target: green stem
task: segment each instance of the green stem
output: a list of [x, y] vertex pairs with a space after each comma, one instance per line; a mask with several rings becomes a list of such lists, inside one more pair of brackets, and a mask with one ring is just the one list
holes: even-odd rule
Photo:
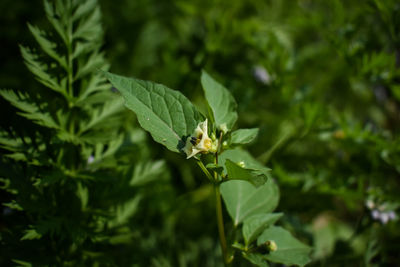
[[[220, 183], [216, 183], [214, 185], [214, 190], [216, 202], [216, 209], [217, 221], [219, 236], [221, 248], [223, 255], [224, 264], [226, 267], [230, 263], [231, 259], [229, 259], [227, 244], [224, 227], [223, 213], [222, 208], [220, 189]], [[215, 164], [218, 164], [218, 154], [221, 147], [222, 138], [223, 136], [222, 131], [219, 139], [217, 151], [215, 155]], [[218, 173], [214, 171], [214, 180], [217, 182], [218, 180]]]
[[214, 191], [216, 203], [217, 227], [218, 226], [219, 237], [221, 248], [223, 255], [224, 266], [228, 266], [229, 262], [227, 245], [224, 228], [223, 214], [222, 209], [221, 197], [218, 180], [218, 175], [215, 171], [214, 174], [214, 178], [212, 177], [210, 173], [201, 161], [199, 160], [197, 163], [203, 171], [214, 187]]
[[[218, 173], [214, 171], [214, 177], [212, 177], [210, 173], [204, 165], [202, 161], [198, 159], [197, 163], [206, 175], [207, 177], [213, 185], [216, 203], [216, 209], [217, 223], [221, 248], [223, 256], [223, 261], [225, 266], [229, 265], [233, 258], [231, 260], [229, 257], [227, 244], [224, 227], [223, 213], [221, 199], [220, 188], [220, 184], [218, 181]], [[222, 133], [221, 133], [217, 150], [214, 161], [215, 164], [218, 164], [218, 152], [221, 146], [222, 138]]]
[[202, 161], [200, 160], [198, 160], [197, 163], [205, 174], [206, 174], [207, 178], [209, 179], [211, 183], [214, 183], [214, 179], [213, 178], [207, 169], [204, 165]]
[[229, 262], [227, 245], [224, 228], [224, 223], [223, 218], [222, 207], [220, 191], [219, 184], [214, 184], [214, 190], [216, 202], [216, 209], [217, 221], [219, 236], [222, 253], [223, 255], [224, 265], [227, 266]]
[[[70, 97], [70, 99], [73, 99], [73, 50], [73, 32], [72, 34], [73, 29], [72, 14], [69, 14], [66, 21], [67, 25], [66, 41], [67, 53], [67, 65], [68, 69], [67, 78], [67, 92]], [[70, 9], [69, 12], [72, 12], [70, 6], [67, 7]], [[71, 105], [71, 101], [69, 104]]]
[[72, 20], [71, 7], [68, 2], [66, 9], [67, 8], [69, 13], [68, 14], [66, 20], [66, 38], [67, 60], [67, 86], [66, 90], [68, 97], [69, 95], [68, 102], [69, 108], [70, 110], [68, 118], [68, 129], [71, 134], [74, 134], [75, 128], [73, 117], [73, 111], [72, 111], [74, 95], [73, 94], [73, 58], [73, 32], [72, 34], [73, 28], [73, 24]]

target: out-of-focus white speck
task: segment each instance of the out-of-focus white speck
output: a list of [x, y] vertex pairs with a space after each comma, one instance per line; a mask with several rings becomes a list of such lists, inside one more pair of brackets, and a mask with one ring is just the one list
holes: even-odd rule
[[389, 211], [388, 214], [389, 219], [393, 220], [396, 219], [396, 213], [393, 211]]
[[375, 203], [371, 200], [370, 199], [366, 201], [366, 205], [369, 209], [373, 209], [375, 207]]
[[381, 213], [379, 218], [382, 223], [385, 224], [389, 221], [389, 218], [388, 213], [384, 212]]
[[93, 155], [90, 155], [87, 160], [88, 165], [89, 164], [93, 163], [95, 159]]
[[257, 81], [262, 83], [266, 85], [270, 84], [271, 80], [271, 77], [267, 70], [262, 66], [258, 66], [260, 65], [253, 67], [253, 75], [254, 77]]
[[392, 220], [396, 219], [396, 213], [393, 211], [380, 211], [376, 209], [375, 209], [371, 211], [371, 215], [373, 219], [378, 220], [383, 224], [387, 224], [390, 220]]
[[377, 210], [372, 210], [371, 214], [372, 218], [377, 219], [380, 217], [380, 212]]
[[394, 220], [398, 217], [395, 211], [387, 208], [387, 203], [379, 204], [375, 203], [372, 199], [368, 199], [365, 203], [366, 207], [370, 210], [371, 210], [371, 217], [375, 220], [379, 221], [383, 224], [387, 224], [389, 221]]

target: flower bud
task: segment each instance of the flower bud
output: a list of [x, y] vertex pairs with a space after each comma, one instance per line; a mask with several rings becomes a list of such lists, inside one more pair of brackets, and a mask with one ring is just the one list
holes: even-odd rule
[[270, 240], [268, 241], [267, 242], [266, 240], [265, 245], [269, 251], [273, 252], [277, 250], [278, 248], [276, 243], [274, 242], [276, 241]]
[[245, 168], [245, 164], [244, 161], [241, 161], [237, 163], [240, 167]]
[[219, 127], [221, 131], [225, 134], [229, 131], [228, 130], [226, 123], [224, 123], [219, 126], [221, 127]]

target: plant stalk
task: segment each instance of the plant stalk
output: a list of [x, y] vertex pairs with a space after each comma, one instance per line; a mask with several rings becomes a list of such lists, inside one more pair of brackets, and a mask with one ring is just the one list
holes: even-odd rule
[[[221, 248], [223, 255], [224, 266], [228, 266], [231, 261], [229, 257], [226, 238], [225, 233], [222, 207], [220, 189], [220, 183], [218, 183], [218, 173], [214, 171], [214, 181], [215, 179], [214, 188], [216, 204], [216, 208], [217, 222], [220, 242]], [[221, 131], [220, 135], [216, 154], [215, 155], [215, 163], [217, 166], [218, 162], [218, 155], [222, 146], [222, 140], [223, 134]]]
[[216, 209], [217, 221], [219, 236], [221, 248], [223, 256], [224, 264], [226, 266], [228, 266], [229, 262], [227, 245], [224, 228], [224, 223], [223, 218], [222, 207], [220, 191], [219, 184], [214, 184], [214, 189], [216, 204]]
[[197, 163], [211, 183], [214, 183], [214, 179], [213, 178], [207, 169], [204, 165], [202, 161], [200, 160], [198, 160]]

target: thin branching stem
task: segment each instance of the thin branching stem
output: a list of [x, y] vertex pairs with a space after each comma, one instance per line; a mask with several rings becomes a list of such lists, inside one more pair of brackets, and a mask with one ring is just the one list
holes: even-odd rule
[[[231, 260], [229, 258], [227, 243], [225, 233], [223, 215], [222, 204], [220, 190], [220, 185], [218, 177], [218, 173], [214, 171], [214, 177], [212, 177], [210, 173], [201, 160], [198, 160], [197, 163], [210, 181], [213, 185], [216, 204], [216, 214], [219, 237], [221, 248], [223, 256], [224, 266], [228, 266]], [[218, 164], [218, 152], [220, 148], [222, 139], [222, 133], [221, 133], [219, 142], [216, 155], [214, 160], [215, 164]]]
[[225, 235], [224, 224], [222, 207], [220, 190], [219, 186], [221, 186], [218, 184], [214, 184], [214, 189], [216, 204], [216, 209], [217, 221], [219, 236], [222, 253], [225, 266], [228, 266], [229, 260], [227, 245], [227, 243]]
[[202, 161], [200, 160], [198, 160], [197, 163], [205, 174], [211, 183], [214, 183], [214, 179], [211, 175], [210, 173], [204, 165]]
[[[218, 173], [214, 171], [214, 179], [216, 183], [214, 183], [214, 189], [216, 204], [217, 225], [218, 225], [219, 236], [221, 248], [223, 254], [223, 258], [225, 266], [229, 266], [228, 265], [230, 261], [228, 251], [226, 238], [225, 233], [223, 215], [222, 204], [220, 190], [220, 183], [217, 183], [218, 180]], [[215, 164], [218, 164], [218, 156], [221, 145], [223, 135], [222, 132], [221, 132], [218, 144], [217, 151], [215, 155]]]
[[66, 44], [67, 48], [68, 72], [68, 93], [71, 98], [73, 98], [73, 32], [72, 34], [73, 28], [73, 23], [72, 18], [68, 17], [67, 26], [67, 40]]

